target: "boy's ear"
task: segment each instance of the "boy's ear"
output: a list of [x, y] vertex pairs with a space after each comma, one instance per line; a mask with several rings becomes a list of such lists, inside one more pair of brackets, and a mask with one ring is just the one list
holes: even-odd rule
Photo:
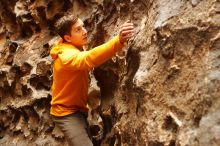
[[70, 42], [71, 42], [71, 37], [68, 35], [64, 35], [64, 37], [65, 41]]

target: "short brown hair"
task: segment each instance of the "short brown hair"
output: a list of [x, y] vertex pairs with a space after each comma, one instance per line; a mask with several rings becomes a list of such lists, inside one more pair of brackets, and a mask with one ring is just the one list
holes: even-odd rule
[[64, 16], [59, 19], [58, 20], [55, 24], [55, 27], [56, 31], [60, 36], [60, 37], [64, 38], [64, 35], [69, 34], [70, 34], [71, 29], [72, 25], [73, 25], [77, 22], [78, 18], [77, 16], [71, 15], [66, 15], [68, 16]]

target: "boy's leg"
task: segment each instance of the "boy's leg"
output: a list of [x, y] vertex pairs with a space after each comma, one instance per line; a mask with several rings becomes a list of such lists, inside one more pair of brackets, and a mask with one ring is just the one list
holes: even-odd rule
[[88, 125], [86, 119], [86, 118], [82, 113], [78, 112], [77, 113], [66, 116], [59, 117], [55, 116], [52, 116], [53, 120], [57, 125], [63, 132], [66, 138], [68, 139], [71, 146], [93, 146], [91, 139], [90, 139], [88, 134], [89, 132]]

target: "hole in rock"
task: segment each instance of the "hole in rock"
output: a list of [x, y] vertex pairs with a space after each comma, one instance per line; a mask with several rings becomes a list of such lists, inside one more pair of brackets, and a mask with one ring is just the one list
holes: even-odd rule
[[164, 124], [162, 126], [163, 129], [172, 131], [173, 132], [177, 132], [178, 125], [176, 124], [174, 120], [171, 116], [167, 116], [164, 121]]

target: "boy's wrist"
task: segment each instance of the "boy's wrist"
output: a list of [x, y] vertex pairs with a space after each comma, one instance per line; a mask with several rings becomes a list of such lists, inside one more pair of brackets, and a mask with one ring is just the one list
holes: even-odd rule
[[120, 36], [119, 34], [118, 39], [119, 37], [119, 43], [124, 46], [125, 45], [127, 44], [127, 41], [123, 41]]

